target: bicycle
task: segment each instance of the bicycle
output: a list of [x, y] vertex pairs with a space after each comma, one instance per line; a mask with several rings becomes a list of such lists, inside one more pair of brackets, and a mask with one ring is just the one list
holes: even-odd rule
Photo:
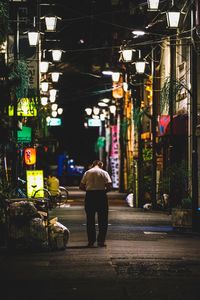
[[65, 187], [61, 186], [60, 185], [58, 189], [56, 192], [54, 191], [49, 190], [48, 187], [41, 188], [37, 190], [35, 190], [32, 197], [35, 198], [40, 197], [38, 196], [42, 191], [44, 194], [44, 198], [47, 199], [48, 199], [48, 201], [50, 209], [55, 208], [58, 206], [61, 207], [61, 205], [66, 204], [68, 200], [69, 193]]

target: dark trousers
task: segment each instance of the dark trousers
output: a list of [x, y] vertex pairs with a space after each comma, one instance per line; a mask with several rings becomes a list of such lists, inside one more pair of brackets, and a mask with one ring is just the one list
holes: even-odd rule
[[[104, 243], [105, 241], [108, 225], [108, 201], [107, 196], [105, 191], [97, 190], [93, 191], [86, 191], [85, 204], [85, 209], [87, 221], [87, 229], [88, 243], [92, 244], [97, 240], [98, 243]], [[97, 213], [98, 227], [98, 234], [96, 238], [95, 217]]]

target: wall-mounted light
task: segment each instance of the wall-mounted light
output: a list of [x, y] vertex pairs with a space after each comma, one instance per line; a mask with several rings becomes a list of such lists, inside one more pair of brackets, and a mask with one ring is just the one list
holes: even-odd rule
[[174, 5], [174, 1], [172, 0], [172, 7], [166, 12], [166, 16], [167, 20], [168, 28], [173, 29], [177, 29], [179, 26], [180, 17], [181, 13], [179, 9]]
[[51, 74], [52, 82], [58, 82], [59, 78], [59, 76], [63, 73], [57, 72], [52, 72]]
[[49, 14], [50, 15], [47, 15], [43, 17], [40, 18], [45, 20], [46, 31], [49, 32], [54, 32], [56, 31], [57, 21], [57, 20], [61, 20], [61, 18], [57, 16]]
[[104, 101], [99, 101], [98, 104], [99, 107], [108, 107], [108, 103], [102, 102]]
[[40, 36], [40, 32], [37, 30], [36, 25], [36, 21], [34, 16], [33, 23], [33, 30], [32, 28], [29, 32], [28, 30], [28, 37], [29, 45], [32, 47], [36, 47], [38, 45]]
[[108, 98], [104, 98], [100, 101], [107, 103], [111, 102], [110, 101], [110, 99]]
[[43, 73], [47, 73], [48, 71], [49, 66], [49, 62], [47, 61], [41, 61], [40, 64], [40, 72]]
[[41, 103], [43, 106], [47, 105], [48, 101], [48, 97], [41, 97]]
[[120, 73], [118, 72], [113, 72], [112, 75], [112, 81], [117, 82], [119, 81], [120, 77]]
[[49, 83], [49, 82], [44, 81], [42, 82], [41, 83], [41, 88], [42, 92], [47, 92], [48, 91]]
[[85, 108], [85, 111], [88, 116], [92, 114], [92, 108]]
[[146, 61], [141, 59], [141, 50], [139, 50], [139, 58], [136, 62], [132, 63], [135, 64], [136, 72], [139, 74], [144, 74], [146, 65], [147, 63]]
[[133, 53], [134, 52], [136, 51], [133, 49], [124, 49], [121, 51], [122, 55], [122, 60], [125, 62], [131, 62], [132, 61]]
[[40, 32], [32, 30], [33, 31], [29, 31], [28, 34], [28, 38], [29, 44], [31, 47], [35, 47], [37, 46], [39, 42]]
[[63, 51], [64, 53], [65, 51], [58, 49], [51, 49], [53, 50], [48, 50], [52, 52], [52, 58], [54, 62], [59, 62], [61, 59]]
[[101, 110], [97, 107], [94, 107], [93, 110], [94, 115], [98, 115], [100, 111]]
[[57, 115], [57, 111], [53, 110], [51, 113], [52, 117], [56, 117]]
[[57, 103], [53, 103], [51, 106], [51, 109], [54, 111], [56, 111], [58, 107], [58, 104]]
[[151, 11], [157, 11], [159, 6], [159, 0], [147, 0], [148, 6], [148, 10]]
[[50, 89], [49, 92], [50, 97], [56, 97], [57, 93], [57, 90], [55, 89]]
[[115, 114], [116, 112], [116, 105], [112, 104], [114, 105], [111, 105], [110, 104], [109, 109], [112, 114]]
[[62, 109], [61, 107], [57, 109], [57, 112], [60, 116], [63, 112], [63, 107]]

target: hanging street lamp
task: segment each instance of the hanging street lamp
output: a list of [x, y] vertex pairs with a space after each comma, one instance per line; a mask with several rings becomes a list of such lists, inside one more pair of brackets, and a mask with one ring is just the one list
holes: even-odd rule
[[40, 64], [40, 72], [43, 73], [47, 73], [48, 71], [49, 66], [49, 62], [47, 61], [41, 61]]
[[57, 20], [61, 20], [61, 18], [57, 16], [49, 14], [50, 15], [47, 15], [43, 17], [40, 18], [45, 20], [46, 31], [49, 32], [54, 32], [56, 31], [57, 21]]
[[166, 16], [167, 20], [168, 28], [173, 29], [177, 29], [179, 26], [180, 17], [181, 13], [179, 9], [174, 5], [174, 1], [172, 0], [172, 7], [166, 12]]
[[34, 16], [33, 23], [33, 30], [32, 28], [29, 32], [28, 30], [28, 37], [29, 45], [32, 47], [36, 47], [38, 45], [40, 37], [40, 32], [37, 30], [36, 25], [35, 17]]
[[120, 73], [118, 72], [113, 72], [112, 75], [112, 81], [117, 82], [119, 81], [120, 77]]
[[52, 52], [52, 60], [55, 62], [60, 62], [62, 57], [62, 53], [66, 51], [64, 51], [59, 49], [51, 49], [53, 50], [48, 50]]
[[136, 72], [139, 74], [144, 74], [146, 65], [147, 63], [146, 61], [141, 59], [141, 50], [139, 50], [139, 58], [136, 62], [132, 63], [135, 64]]
[[88, 108], [90, 107], [86, 108], [85, 107], [85, 111], [88, 116], [92, 114], [92, 108]]
[[63, 112], [63, 107], [62, 109], [61, 107], [57, 109], [58, 116], [59, 114], [60, 116]]
[[59, 78], [60, 74], [61, 75], [63, 74], [59, 72], [52, 72], [51, 75], [52, 82], [58, 82]]
[[48, 91], [49, 83], [50, 82], [44, 81], [42, 82], [41, 83], [41, 88], [42, 92], [47, 92]]
[[159, 6], [159, 0], [147, 0], [148, 6], [148, 10], [151, 11], [157, 11]]

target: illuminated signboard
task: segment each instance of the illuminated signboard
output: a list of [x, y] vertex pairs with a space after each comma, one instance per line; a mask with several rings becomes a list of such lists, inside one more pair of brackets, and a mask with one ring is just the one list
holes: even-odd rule
[[100, 127], [101, 125], [101, 120], [99, 119], [94, 119], [90, 118], [92, 119], [88, 119], [88, 126], [93, 127]]
[[[37, 113], [36, 102], [34, 98], [20, 98], [22, 99], [18, 99], [17, 112], [17, 116], [30, 117], [37, 116]], [[8, 110], [8, 115], [10, 116], [14, 116], [14, 107], [13, 105], [9, 105]]]
[[[26, 171], [27, 187], [27, 195], [29, 198], [33, 197], [35, 191], [44, 188], [44, 181], [43, 170], [28, 170]], [[37, 198], [43, 198], [44, 196], [44, 191], [42, 190], [40, 190], [36, 195]]]
[[24, 151], [24, 160], [26, 165], [32, 165], [36, 163], [36, 149], [34, 148], [25, 148]]
[[61, 126], [61, 118], [49, 118], [51, 119], [47, 121], [47, 126]]
[[22, 130], [17, 130], [17, 141], [19, 142], [26, 143], [30, 143], [31, 141], [32, 134], [32, 130], [31, 128], [26, 126], [22, 126]]

